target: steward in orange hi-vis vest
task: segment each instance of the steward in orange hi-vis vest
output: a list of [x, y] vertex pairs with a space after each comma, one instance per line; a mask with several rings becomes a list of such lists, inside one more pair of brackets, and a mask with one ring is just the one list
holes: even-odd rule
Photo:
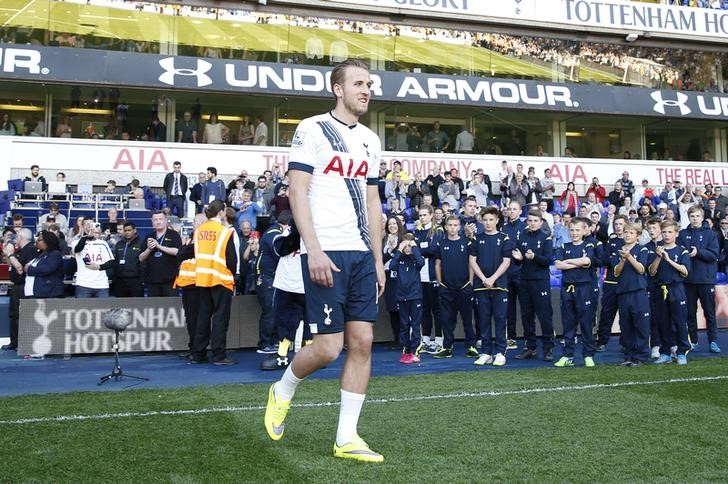
[[196, 260], [193, 258], [182, 261], [179, 270], [178, 275], [175, 280], [173, 287], [176, 288], [181, 288], [190, 286], [194, 286], [196, 283]]
[[200, 287], [206, 287], [223, 286], [232, 291], [234, 286], [234, 276], [227, 266], [226, 259], [226, 251], [228, 243], [233, 234], [233, 229], [224, 227], [218, 219], [210, 219], [196, 230], [194, 239], [196, 268], [195, 286]]

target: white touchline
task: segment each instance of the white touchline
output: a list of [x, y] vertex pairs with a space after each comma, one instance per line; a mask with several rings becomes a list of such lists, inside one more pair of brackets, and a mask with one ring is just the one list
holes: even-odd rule
[[[544, 393], [579, 391], [598, 389], [685, 383], [728, 380], [728, 375], [679, 378], [664, 380], [633, 381], [623, 382], [550, 387], [538, 387], [513, 390], [464, 392], [442, 394], [366, 399], [367, 404], [412, 402], [460, 398], [472, 398], [505, 396]], [[26, 418], [11, 420], [0, 420], [0, 425], [21, 425], [39, 423], [78, 421], [139, 417], [193, 415], [258, 411], [265, 410], [265, 405], [253, 406], [231, 406], [181, 410], [168, 410], [141, 412], [108, 413], [91, 415], [67, 415], [47, 417]], [[330, 407], [339, 405], [339, 401], [328, 401], [324, 402], [306, 402], [290, 405], [296, 408], [317, 408]]]

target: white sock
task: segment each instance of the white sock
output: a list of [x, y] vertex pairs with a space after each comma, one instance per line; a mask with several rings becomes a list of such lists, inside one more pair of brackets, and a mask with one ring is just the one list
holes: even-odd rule
[[422, 336], [422, 342], [424, 345], [428, 345], [430, 341], [430, 336]]
[[442, 337], [435, 337], [435, 344], [442, 346], [444, 341], [444, 338]]
[[289, 365], [285, 371], [281, 379], [277, 382], [274, 390], [276, 397], [289, 401], [292, 400], [298, 385], [303, 379], [296, 377], [292, 370], [292, 365]]
[[340, 414], [339, 419], [336, 439], [337, 445], [341, 446], [352, 441], [352, 437], [357, 436], [357, 425], [363, 403], [365, 399], [365, 394], [359, 394], [346, 391], [342, 389], [341, 394]]

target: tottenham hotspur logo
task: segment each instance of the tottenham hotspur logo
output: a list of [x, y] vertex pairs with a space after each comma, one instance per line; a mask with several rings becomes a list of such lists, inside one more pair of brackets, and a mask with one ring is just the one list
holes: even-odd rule
[[679, 108], [680, 114], [684, 116], [691, 113], [691, 109], [686, 104], [689, 98], [686, 94], [678, 92], [675, 93], [677, 100], [664, 99], [661, 91], [653, 91], [650, 96], [656, 103], [652, 110], [661, 114], [666, 115], [665, 106], [667, 106]]
[[197, 87], [202, 87], [207, 86], [213, 83], [212, 79], [207, 74], [212, 68], [212, 64], [206, 61], [198, 59], [196, 61], [197, 65], [196, 69], [182, 68], [176, 68], [175, 63], [176, 58], [171, 57], [159, 60], [160, 66], [166, 71], [159, 76], [159, 81], [168, 85], [175, 86], [175, 76], [189, 76], [196, 77]]
[[333, 310], [333, 308], [329, 308], [327, 304], [325, 304], [323, 310], [326, 315], [326, 317], [324, 321], [324, 325], [329, 326], [332, 322], [330, 316], [330, 315]]

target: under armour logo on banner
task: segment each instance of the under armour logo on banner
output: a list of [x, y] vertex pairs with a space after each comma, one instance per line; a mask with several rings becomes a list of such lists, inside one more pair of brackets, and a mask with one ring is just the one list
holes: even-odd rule
[[656, 103], [652, 110], [661, 114], [666, 114], [665, 110], [665, 106], [675, 107], [679, 108], [681, 115], [686, 115], [691, 113], [691, 109], [686, 104], [689, 98], [686, 94], [678, 92], [675, 93], [677, 100], [664, 99], [660, 91], [654, 91], [651, 96]]
[[159, 60], [159, 64], [166, 71], [159, 76], [159, 81], [168, 85], [173, 86], [175, 85], [175, 76], [192, 76], [197, 78], [197, 87], [202, 87], [207, 86], [213, 83], [212, 80], [206, 73], [212, 69], [212, 64], [203, 60], [197, 59], [197, 69], [177, 68], [175, 66], [175, 58], [171, 57]]

